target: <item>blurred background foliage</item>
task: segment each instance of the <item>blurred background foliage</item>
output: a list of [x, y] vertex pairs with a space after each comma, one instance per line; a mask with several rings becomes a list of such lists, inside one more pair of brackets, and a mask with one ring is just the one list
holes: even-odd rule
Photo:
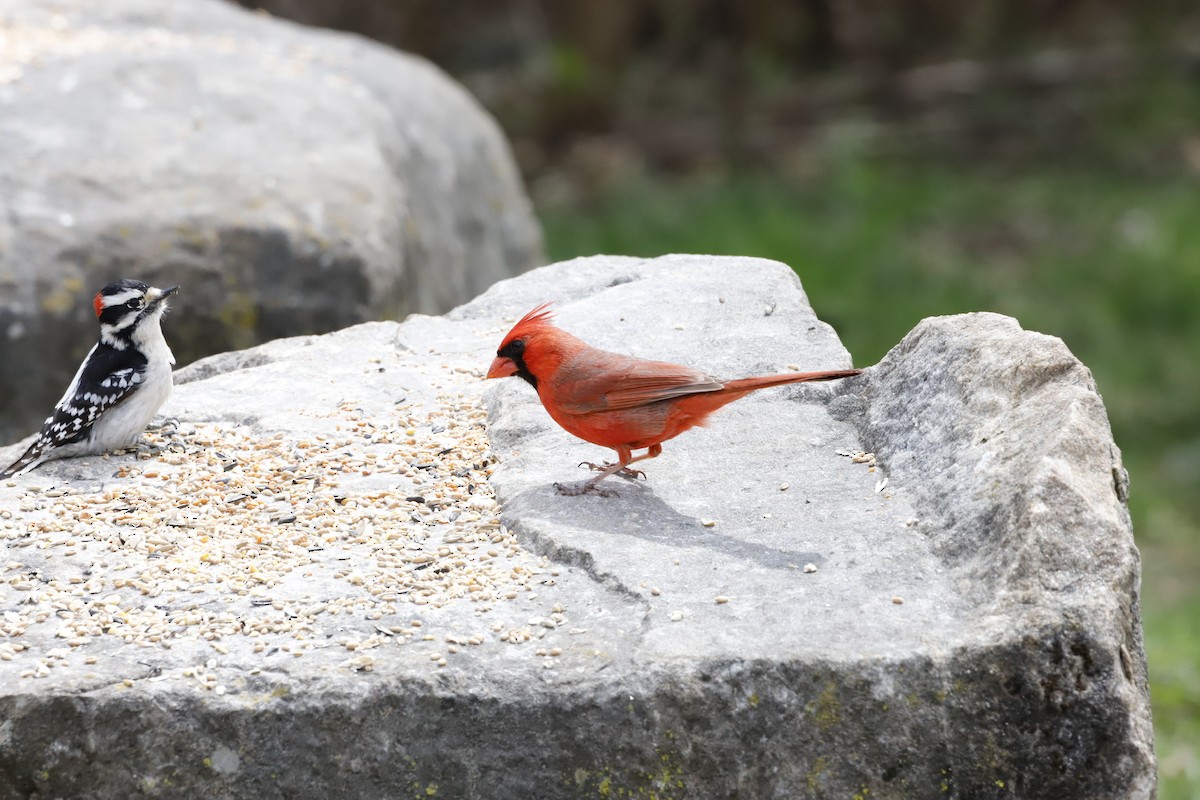
[[244, 0], [282, 17], [360, 33], [426, 57], [463, 82], [497, 118], [510, 139], [544, 226], [551, 260], [594, 254], [728, 253], [776, 258], [796, 268], [818, 313], [836, 327], [860, 366], [875, 362], [924, 316], [980, 310], [1011, 314], [1028, 328], [1060, 336], [1094, 372], [1132, 478], [1131, 508], [1144, 561], [1143, 598], [1163, 799], [1200, 797], [1200, 55], [1200, 4], [1167, 0], [791, 0]]

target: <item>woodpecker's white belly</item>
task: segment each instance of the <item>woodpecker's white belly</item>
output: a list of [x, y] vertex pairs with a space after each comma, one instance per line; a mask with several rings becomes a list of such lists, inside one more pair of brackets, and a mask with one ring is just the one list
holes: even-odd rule
[[149, 359], [141, 384], [128, 398], [103, 414], [93, 425], [87, 448], [87, 453], [103, 453], [134, 446], [138, 443], [146, 426], [169, 398], [173, 387], [172, 370], [175, 359], [163, 336], [158, 319], [145, 321], [133, 337], [140, 350]]

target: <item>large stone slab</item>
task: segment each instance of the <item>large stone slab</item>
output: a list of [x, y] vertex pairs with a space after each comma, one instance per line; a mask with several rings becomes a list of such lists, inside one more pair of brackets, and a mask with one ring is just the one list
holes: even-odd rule
[[1155, 773], [1137, 597], [1139, 568], [1124, 503], [1127, 485], [1091, 375], [1060, 343], [991, 314], [926, 320], [864, 377], [763, 391], [719, 411], [709, 428], [684, 433], [614, 498], [558, 496], [551, 484], [584, 476], [576, 463], [606, 455], [556, 429], [524, 382], [478, 380], [505, 330], [535, 303], [556, 300], [560, 324], [598, 346], [692, 364], [721, 376], [849, 366], [850, 358], [784, 265], [752, 259], [676, 256], [653, 260], [597, 258], [557, 264], [502, 283], [447, 316], [365, 325], [210, 358], [182, 371], [157, 459], [96, 458], [53, 464], [0, 490], [0, 684], [0, 796], [381, 797], [1152, 797]]
[[32, 431], [59, 396], [96, 334], [90, 295], [113, 279], [128, 276], [184, 287], [166, 331], [180, 362], [285, 336], [334, 330], [362, 321], [401, 318], [410, 312], [439, 313], [468, 300], [496, 281], [542, 263], [540, 232], [505, 140], [492, 118], [457, 84], [429, 63], [355, 36], [308, 28], [252, 13], [222, 0], [0, 0], [0, 341], [0, 380], [10, 388], [0, 396], [0, 441]]

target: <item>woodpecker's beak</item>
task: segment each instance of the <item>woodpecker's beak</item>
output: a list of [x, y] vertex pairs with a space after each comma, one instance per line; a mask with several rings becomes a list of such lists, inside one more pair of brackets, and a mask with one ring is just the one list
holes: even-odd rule
[[151, 287], [146, 294], [146, 304], [147, 308], [154, 306], [177, 292], [180, 286], [174, 286], [164, 289], [159, 289]]
[[493, 360], [486, 375], [487, 379], [506, 377], [517, 374], [517, 366], [510, 358], [504, 357], [498, 357]]
[[157, 289], [150, 287], [146, 292], [146, 311], [154, 307], [171, 295], [179, 291], [179, 287], [171, 287], [168, 289]]

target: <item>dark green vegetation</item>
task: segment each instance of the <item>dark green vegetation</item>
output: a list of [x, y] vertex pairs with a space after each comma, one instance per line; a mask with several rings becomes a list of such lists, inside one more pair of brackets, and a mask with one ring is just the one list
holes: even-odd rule
[[752, 255], [780, 260], [795, 267], [819, 316], [834, 325], [860, 367], [876, 362], [923, 317], [987, 309], [1016, 317], [1025, 328], [1059, 336], [1094, 373], [1132, 480], [1131, 510], [1145, 565], [1143, 601], [1163, 799], [1200, 797], [1200, 556], [1200, 217], [1200, 174], [1182, 169], [1160, 175], [1103, 173], [1073, 165], [1018, 167], [889, 164], [860, 155], [831, 155], [805, 177], [759, 174], [664, 183], [629, 178], [596, 196], [588, 206], [542, 208], [550, 260], [600, 253], [651, 256], [674, 252]]

